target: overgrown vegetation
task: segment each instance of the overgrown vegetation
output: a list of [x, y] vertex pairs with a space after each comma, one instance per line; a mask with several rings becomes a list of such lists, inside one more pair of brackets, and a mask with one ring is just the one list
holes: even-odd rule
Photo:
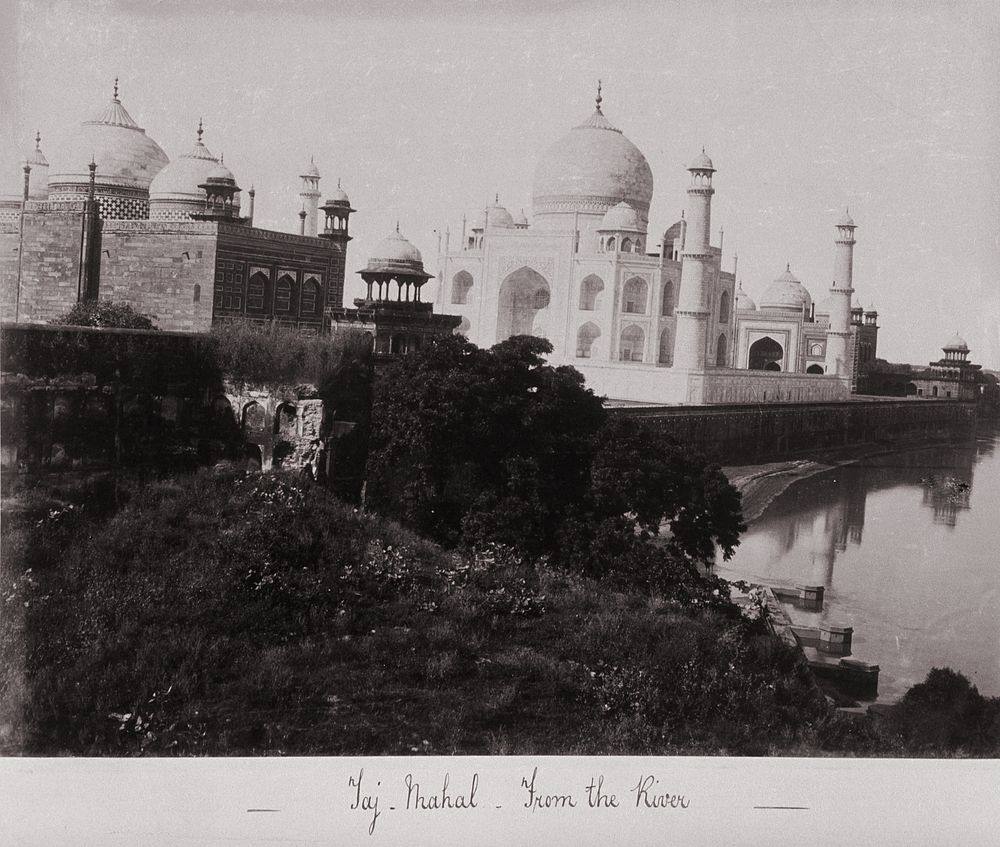
[[64, 315], [50, 322], [56, 325], [68, 325], [110, 328], [124, 328], [152, 330], [156, 328], [150, 316], [136, 311], [131, 304], [124, 302], [98, 300], [77, 303]]
[[[1000, 699], [985, 699], [958, 673], [936, 670], [899, 705], [873, 719], [834, 712], [797, 653], [769, 634], [763, 617], [729, 603], [726, 583], [700, 574], [696, 564], [718, 546], [731, 553], [742, 527], [738, 495], [718, 468], [638, 422], [609, 416], [573, 369], [545, 366], [546, 341], [518, 337], [485, 352], [453, 337], [403, 360], [381, 378], [375, 402], [376, 435], [370, 461], [369, 502], [402, 523], [353, 509], [308, 479], [219, 469], [106, 491], [68, 485], [56, 496], [27, 493], [4, 517], [0, 569], [0, 752], [94, 754], [726, 753], [995, 754], [1000, 748]], [[318, 341], [291, 342], [284, 331], [231, 326], [209, 339], [212, 367], [231, 368], [247, 380], [314, 377], [343, 418], [366, 420], [367, 347], [360, 338], [337, 359]], [[78, 331], [79, 344], [106, 344]]]
[[[611, 416], [573, 368], [548, 366], [542, 357], [552, 349], [544, 339], [520, 336], [483, 351], [456, 335], [401, 360], [379, 378], [375, 394], [368, 492], [372, 506], [442, 544], [470, 549], [492, 542], [504, 543], [532, 561], [543, 557], [555, 566], [597, 577], [615, 576], [632, 586], [641, 585], [669, 593], [694, 580], [692, 563], [712, 557], [717, 543], [729, 557], [742, 530], [739, 495], [718, 468], [642, 421]], [[668, 529], [664, 547], [648, 544], [663, 525]]]
[[492, 545], [468, 554], [449, 553], [390, 522], [353, 510], [303, 478], [206, 472], [137, 489], [119, 511], [99, 511], [91, 494], [76, 504], [38, 501], [5, 522], [0, 579], [0, 716], [4, 753], [118, 755], [163, 754], [664, 753], [815, 753], [996, 754], [998, 701], [982, 698], [962, 677], [939, 671], [909, 694], [897, 712], [872, 720], [834, 715], [799, 657], [703, 584], [691, 583], [688, 596], [667, 597], [528, 561], [506, 546]]
[[3, 722], [17, 727], [22, 752], [95, 754], [180, 753], [640, 752], [691, 749], [761, 752], [800, 737], [803, 715], [821, 716], [825, 705], [796, 657], [707, 591], [680, 602], [598, 585], [592, 579], [529, 563], [507, 547], [492, 545], [466, 556], [447, 553], [397, 526], [345, 507], [320, 487], [293, 477], [202, 474], [146, 486], [114, 515], [90, 514], [91, 506], [40, 504], [40, 511], [22, 513], [5, 535], [3, 554]]

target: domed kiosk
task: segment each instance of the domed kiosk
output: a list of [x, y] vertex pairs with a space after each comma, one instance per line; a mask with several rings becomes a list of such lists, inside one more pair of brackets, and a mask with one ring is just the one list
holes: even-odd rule
[[88, 192], [90, 176], [87, 163], [96, 162], [95, 197], [99, 201], [101, 216], [105, 219], [143, 219], [149, 217], [149, 189], [152, 181], [169, 162], [167, 155], [153, 139], [135, 121], [118, 98], [118, 82], [116, 78], [112, 100], [99, 115], [92, 120], [83, 122], [68, 147], [55, 157], [49, 180], [49, 199], [55, 201], [84, 199]]

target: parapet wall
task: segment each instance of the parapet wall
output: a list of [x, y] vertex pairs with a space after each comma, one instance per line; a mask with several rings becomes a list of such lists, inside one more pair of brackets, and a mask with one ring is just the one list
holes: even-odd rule
[[768, 460], [845, 446], [969, 432], [976, 424], [976, 404], [952, 400], [854, 400], [840, 402], [794, 403], [767, 405], [732, 405], [669, 407], [623, 407], [612, 410], [616, 414], [650, 419], [680, 441], [696, 446], [716, 461], [727, 464]]

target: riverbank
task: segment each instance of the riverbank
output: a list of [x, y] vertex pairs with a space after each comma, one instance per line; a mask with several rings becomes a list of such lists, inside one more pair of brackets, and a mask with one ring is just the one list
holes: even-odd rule
[[741, 493], [744, 521], [749, 525], [761, 517], [771, 502], [796, 482], [826, 471], [875, 457], [894, 454], [939, 444], [939, 439], [915, 439], [902, 441], [856, 445], [835, 450], [820, 451], [814, 457], [748, 465], [723, 466], [723, 471], [733, 486]]

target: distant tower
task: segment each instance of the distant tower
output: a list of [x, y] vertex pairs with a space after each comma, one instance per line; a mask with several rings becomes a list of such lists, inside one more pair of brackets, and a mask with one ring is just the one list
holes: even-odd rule
[[320, 177], [319, 171], [312, 158], [304, 173], [300, 175], [302, 182], [302, 189], [299, 194], [306, 213], [304, 234], [309, 236], [316, 237], [318, 233], [318, 208], [321, 195], [319, 187]]
[[712, 161], [703, 151], [688, 169], [691, 174], [691, 181], [688, 190], [688, 214], [686, 218], [679, 299], [676, 311], [676, 337], [674, 363], [676, 369], [702, 370], [706, 363], [707, 328], [711, 312], [709, 300], [709, 288], [712, 275], [712, 258], [709, 247], [711, 218], [712, 176], [715, 171]]
[[826, 364], [825, 372], [848, 380], [852, 375], [848, 368], [848, 353], [851, 335], [851, 314], [852, 310], [851, 297], [853, 293], [853, 251], [855, 243], [854, 231], [856, 226], [846, 210], [837, 224], [837, 232], [834, 279], [831, 291], [829, 324], [827, 335]]
[[26, 160], [31, 168], [30, 199], [44, 200], [48, 198], [48, 183], [49, 163], [40, 148], [40, 132], [36, 132], [36, 146], [29, 154]]

